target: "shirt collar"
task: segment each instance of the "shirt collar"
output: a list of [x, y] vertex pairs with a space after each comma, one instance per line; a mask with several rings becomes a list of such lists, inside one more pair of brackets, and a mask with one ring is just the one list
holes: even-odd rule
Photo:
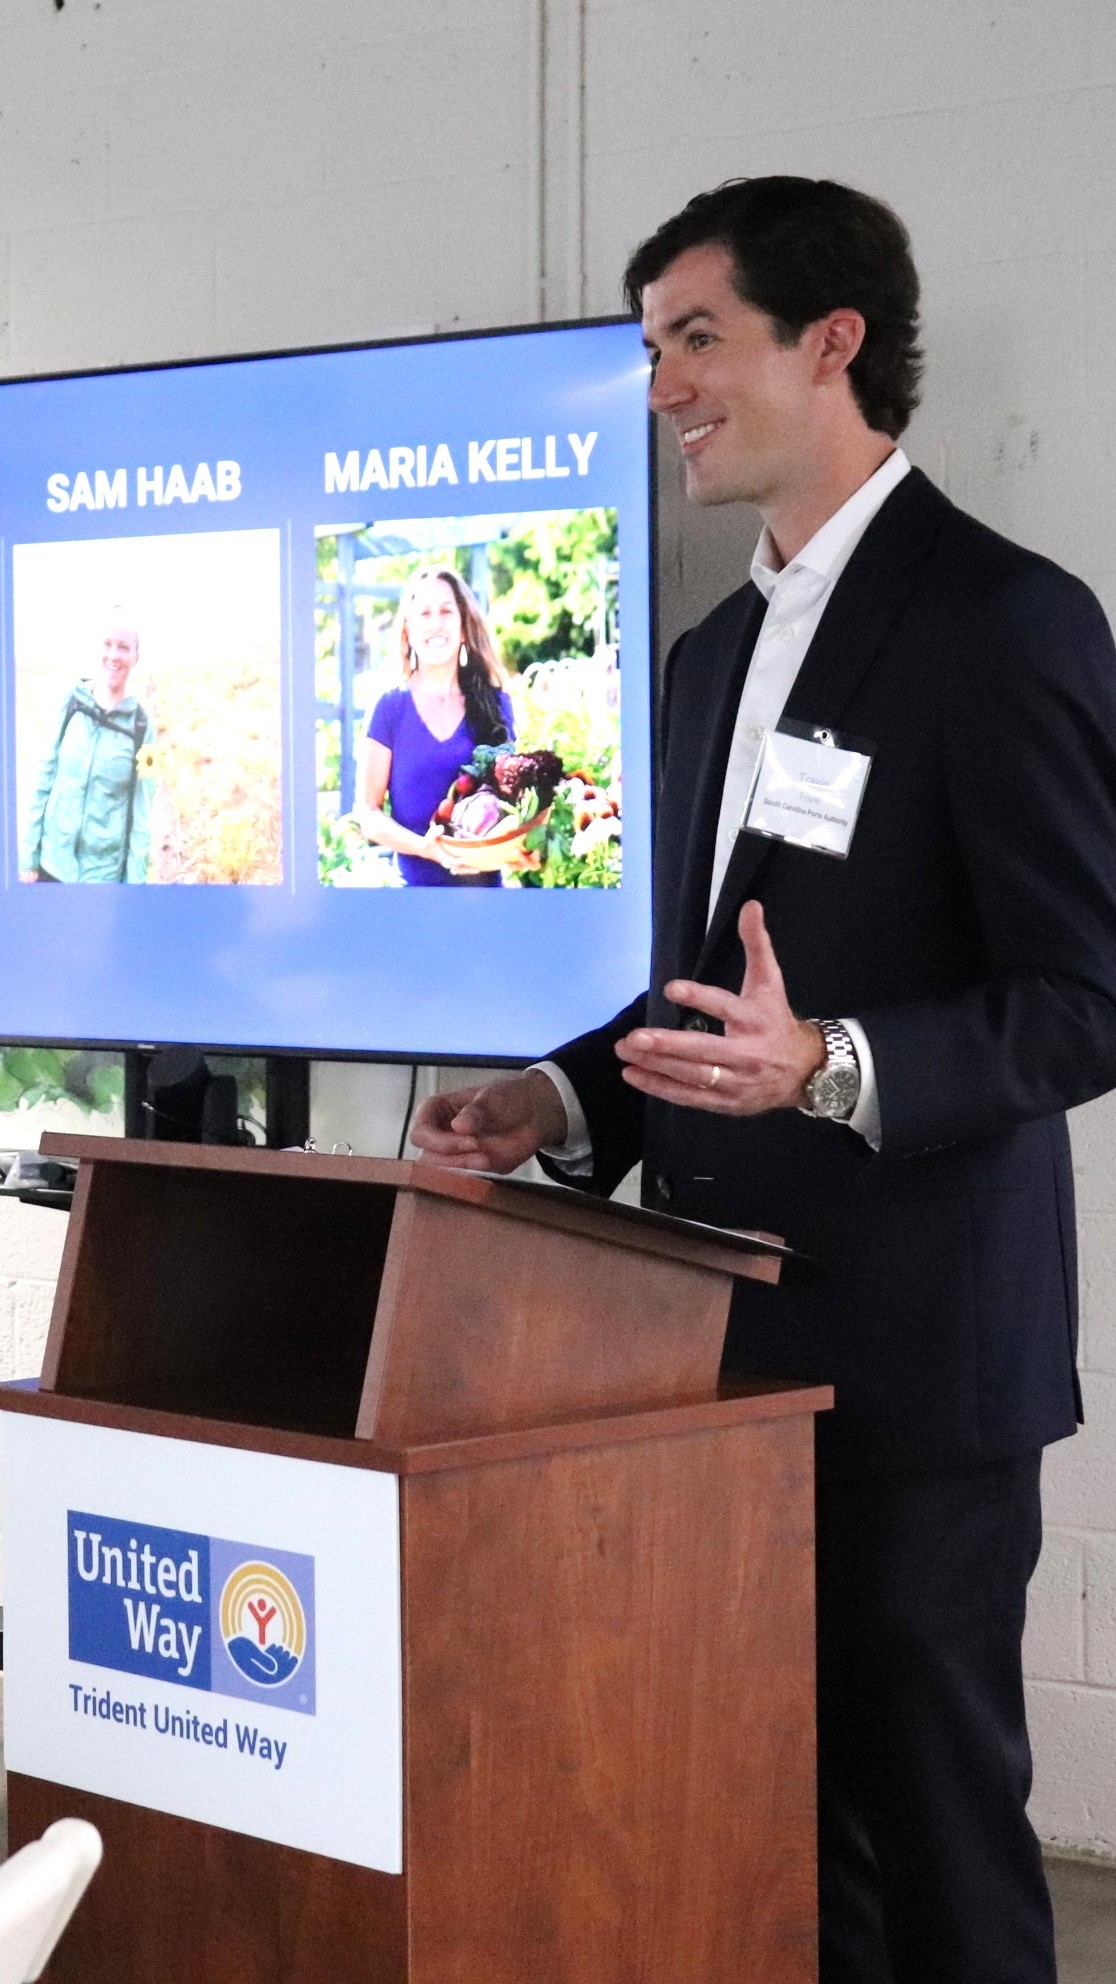
[[750, 577], [769, 604], [778, 585], [780, 591], [806, 589], [816, 598], [836, 582], [863, 534], [886, 499], [912, 467], [903, 450], [897, 447], [866, 482], [826, 521], [789, 564], [782, 567], [768, 529], [764, 526], [751, 563]]

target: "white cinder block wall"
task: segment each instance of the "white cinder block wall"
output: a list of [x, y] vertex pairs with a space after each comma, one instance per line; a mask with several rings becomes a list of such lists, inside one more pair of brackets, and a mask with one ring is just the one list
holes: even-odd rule
[[[0, 0], [0, 370], [17, 373], [154, 360], [611, 310], [625, 250], [688, 194], [729, 174], [785, 170], [844, 178], [891, 199], [910, 225], [924, 278], [928, 381], [910, 448], [931, 476], [980, 516], [1082, 572], [1116, 611], [1116, 376], [1108, 356], [1116, 290], [1116, 208], [1110, 182], [1116, 123], [1116, 10], [1105, 0], [1006, 0], [979, 10], [967, 0], [848, 0], [838, 9], [813, 0], [709, 0], [696, 12], [668, 0], [327, 0]], [[1038, 1827], [1051, 1840], [1116, 1855], [1116, 1102], [1082, 1110], [1075, 1125], [1085, 1297], [1083, 1357], [1090, 1427], [1048, 1459], [1048, 1542], [1034, 1593], [1029, 1641]], [[33, 1369], [58, 1252], [60, 1219], [0, 1207], [0, 1355], [9, 1369]], [[751, 533], [746, 515], [682, 521], [673, 489], [663, 517], [664, 635], [738, 579]], [[368, 1149], [391, 1149], [402, 1100], [397, 1071], [332, 1071], [317, 1081], [318, 1126]]]

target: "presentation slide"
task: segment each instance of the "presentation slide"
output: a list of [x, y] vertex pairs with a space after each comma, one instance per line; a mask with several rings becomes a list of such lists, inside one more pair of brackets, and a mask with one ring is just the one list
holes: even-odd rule
[[137, 1042], [469, 1060], [528, 1058], [608, 1017], [646, 982], [650, 931], [651, 695], [648, 368], [637, 325], [613, 322], [0, 384], [0, 716], [3, 754], [0, 1039]]

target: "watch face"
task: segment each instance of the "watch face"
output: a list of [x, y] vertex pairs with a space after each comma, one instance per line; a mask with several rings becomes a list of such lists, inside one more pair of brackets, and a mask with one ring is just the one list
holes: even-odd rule
[[839, 1117], [850, 1113], [855, 1106], [859, 1093], [860, 1083], [859, 1070], [845, 1066], [831, 1066], [822, 1069], [814, 1076], [809, 1086], [810, 1099], [816, 1114], [827, 1117]]

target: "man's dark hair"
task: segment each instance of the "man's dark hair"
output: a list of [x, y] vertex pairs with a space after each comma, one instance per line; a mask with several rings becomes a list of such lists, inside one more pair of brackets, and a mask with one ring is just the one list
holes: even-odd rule
[[918, 403], [922, 356], [917, 342], [919, 285], [906, 228], [887, 204], [836, 182], [782, 175], [729, 181], [693, 199], [635, 250], [625, 272], [623, 293], [634, 314], [640, 315], [644, 288], [688, 248], [720, 243], [732, 254], [737, 294], [769, 315], [780, 343], [795, 344], [806, 326], [838, 308], [853, 308], [863, 315], [867, 332], [847, 376], [866, 423], [897, 439]]

